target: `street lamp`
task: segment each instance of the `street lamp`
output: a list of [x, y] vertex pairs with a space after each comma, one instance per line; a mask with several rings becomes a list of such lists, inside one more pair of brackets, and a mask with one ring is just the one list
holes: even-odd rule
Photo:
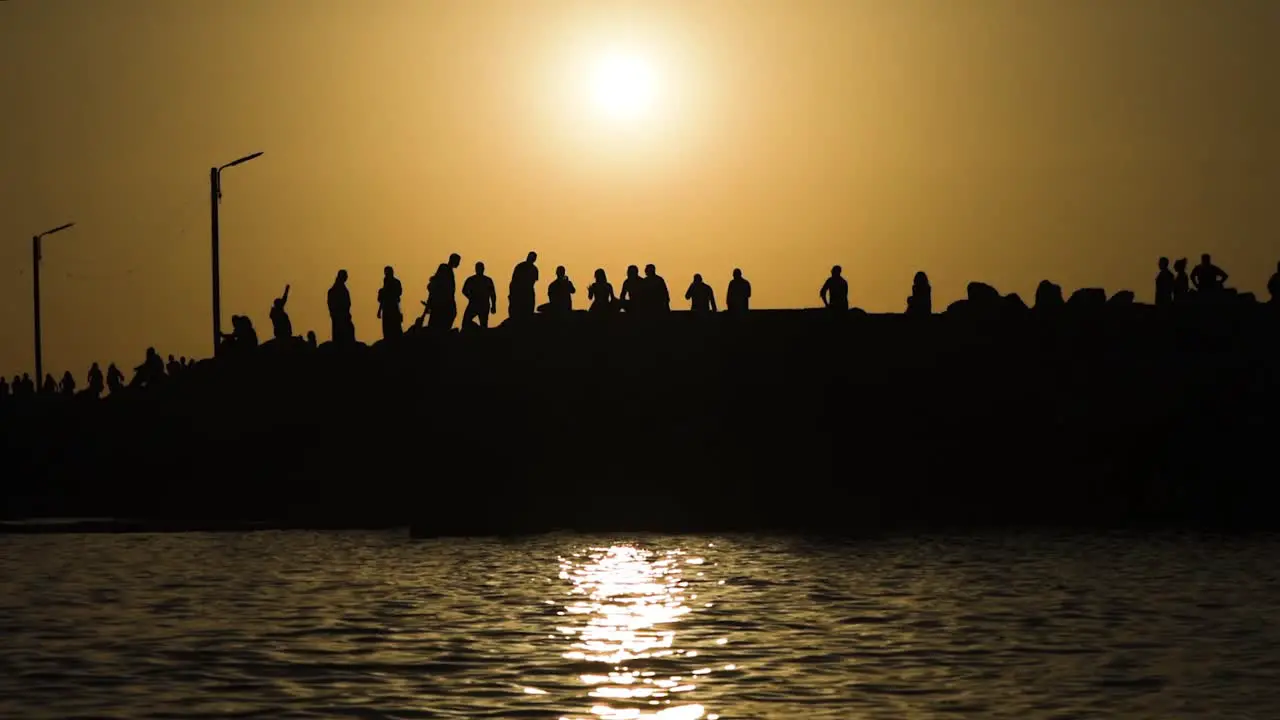
[[213, 342], [215, 357], [221, 340], [220, 281], [219, 228], [219, 207], [221, 196], [221, 186], [220, 175], [223, 170], [248, 162], [265, 154], [261, 151], [240, 158], [224, 165], [210, 168], [211, 215], [212, 273]]
[[40, 262], [42, 258], [41, 243], [43, 238], [73, 227], [75, 223], [71, 222], [36, 235], [32, 237], [33, 271], [34, 323], [35, 382], [38, 388], [43, 381], [41, 322]]

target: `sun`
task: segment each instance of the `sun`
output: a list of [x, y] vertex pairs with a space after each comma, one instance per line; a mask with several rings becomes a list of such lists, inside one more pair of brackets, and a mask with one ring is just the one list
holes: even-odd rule
[[648, 58], [641, 54], [631, 52], [613, 51], [601, 55], [594, 64], [590, 89], [593, 101], [597, 109], [609, 118], [622, 121], [634, 121], [652, 114], [657, 98], [659, 87], [658, 76], [655, 68]]

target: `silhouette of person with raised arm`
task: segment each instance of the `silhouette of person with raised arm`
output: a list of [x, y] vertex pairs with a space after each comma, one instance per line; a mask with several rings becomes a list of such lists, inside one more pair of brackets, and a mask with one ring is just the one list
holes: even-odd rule
[[572, 312], [573, 296], [577, 291], [569, 277], [564, 266], [557, 266], [556, 271], [556, 277], [548, 286], [548, 303], [544, 307], [542, 311], [557, 314], [568, 314]]
[[538, 270], [535, 264], [537, 257], [536, 252], [529, 252], [526, 260], [516, 265], [513, 271], [509, 288], [509, 316], [513, 318], [523, 318], [535, 313], [536, 295], [535, 286], [539, 277]]
[[1160, 257], [1158, 261], [1158, 272], [1155, 283], [1155, 305], [1161, 307], [1171, 305], [1174, 301], [1175, 276], [1169, 269], [1170, 260], [1166, 257]]
[[1277, 263], [1277, 271], [1271, 277], [1268, 282], [1267, 287], [1270, 297], [1270, 302], [1275, 305], [1280, 305], [1280, 263]]
[[124, 376], [114, 363], [109, 363], [106, 379], [106, 383], [109, 390], [112, 395], [119, 393], [124, 387]]
[[638, 266], [630, 265], [627, 269], [625, 278], [618, 297], [621, 308], [630, 313], [640, 312], [646, 304], [644, 301], [646, 297], [644, 281], [640, 276]]
[[932, 314], [932, 288], [926, 273], [919, 270], [914, 276], [911, 294], [908, 298], [906, 311], [909, 316], [927, 316]]
[[848, 289], [848, 283], [842, 276], [842, 267], [837, 265], [832, 268], [830, 277], [825, 282], [820, 290], [820, 296], [826, 308], [835, 311], [845, 311], [849, 310]]
[[281, 297], [274, 300], [269, 315], [273, 328], [273, 337], [280, 342], [293, 338], [293, 331], [290, 317], [287, 312], [286, 308], [291, 286], [287, 284]]
[[103, 373], [97, 362], [93, 362], [89, 370], [87, 376], [87, 384], [85, 392], [95, 398], [101, 397], [105, 387]]
[[657, 274], [655, 265], [649, 263], [645, 268], [644, 288], [645, 304], [650, 312], [657, 313], [670, 312], [670, 294], [665, 280]]
[[615, 309], [616, 301], [612, 285], [608, 282], [606, 272], [602, 269], [597, 269], [594, 274], [594, 281], [588, 288], [587, 298], [591, 303], [590, 312], [608, 312]]
[[476, 327], [470, 322], [474, 318], [478, 320], [480, 328], [488, 328], [489, 313], [497, 313], [496, 290], [492, 279], [484, 274], [485, 267], [483, 262], [476, 262], [475, 267], [475, 273], [465, 281], [462, 292], [467, 301], [462, 322], [462, 329], [466, 330]]
[[460, 266], [461, 258], [460, 254], [454, 253], [449, 256], [448, 262], [440, 266], [428, 285], [428, 309], [429, 315], [428, 328], [443, 331], [450, 331], [457, 316], [455, 269]]
[[690, 310], [697, 313], [714, 313], [718, 311], [713, 289], [704, 282], [701, 274], [695, 274], [684, 298], [691, 303]]
[[344, 268], [338, 271], [334, 284], [329, 289], [327, 296], [327, 305], [331, 320], [332, 332], [332, 341], [336, 344], [351, 344], [355, 342], [355, 331], [351, 313], [351, 299], [349, 290], [347, 286], [348, 274]]
[[1186, 270], [1188, 262], [1186, 258], [1181, 258], [1174, 262], [1174, 273], [1173, 298], [1175, 303], [1183, 303], [1191, 300], [1191, 291], [1189, 277]]
[[1192, 270], [1190, 278], [1197, 291], [1207, 297], [1217, 297], [1225, 288], [1225, 282], [1229, 275], [1212, 263], [1210, 253], [1202, 254], [1201, 263]]
[[74, 396], [76, 389], [76, 381], [69, 370], [64, 372], [59, 385], [59, 391], [65, 396]]
[[726, 308], [728, 312], [738, 314], [746, 313], [749, 309], [751, 293], [751, 285], [743, 276], [742, 269], [733, 269], [732, 278], [728, 285], [726, 299]]
[[383, 339], [399, 338], [403, 333], [403, 318], [401, 308], [402, 284], [394, 275], [394, 270], [392, 266], [385, 266], [384, 271], [384, 282], [377, 295], [378, 305], [378, 317], [382, 323]]

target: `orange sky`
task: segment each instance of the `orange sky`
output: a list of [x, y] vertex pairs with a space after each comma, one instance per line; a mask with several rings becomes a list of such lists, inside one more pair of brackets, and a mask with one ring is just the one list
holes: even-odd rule
[[[211, 348], [207, 168], [260, 149], [265, 157], [226, 173], [222, 208], [224, 329], [232, 313], [249, 313], [265, 338], [271, 300], [290, 282], [293, 326], [329, 335], [323, 295], [339, 266], [349, 270], [359, 339], [376, 339], [375, 296], [382, 266], [393, 263], [406, 288], [405, 311], [412, 318], [430, 272], [454, 250], [463, 254], [463, 271], [481, 259], [498, 279], [502, 317], [510, 269], [530, 248], [539, 251], [544, 283], [564, 263], [583, 297], [592, 270], [603, 266], [617, 286], [628, 263], [656, 263], [677, 296], [700, 271], [721, 295], [733, 266], [753, 281], [756, 307], [810, 307], [831, 263], [844, 265], [854, 303], [873, 311], [901, 311], [914, 271], [927, 270], [943, 305], [975, 278], [1029, 298], [1037, 281], [1134, 289], [1147, 299], [1156, 256], [1213, 253], [1238, 287], [1261, 292], [1280, 255], [1280, 81], [1280, 4], [1272, 0], [966, 0], [648, 0], [628, 3], [591, 0], [10, 0], [0, 10], [0, 374], [32, 370], [30, 235], [74, 219], [78, 226], [47, 241], [43, 276], [45, 369], [83, 371], [92, 360], [135, 366], [147, 344], [167, 353], [207, 356]], [[663, 93], [648, 121], [620, 124], [592, 111], [583, 78], [604, 50], [619, 44], [646, 55], [660, 71]]]

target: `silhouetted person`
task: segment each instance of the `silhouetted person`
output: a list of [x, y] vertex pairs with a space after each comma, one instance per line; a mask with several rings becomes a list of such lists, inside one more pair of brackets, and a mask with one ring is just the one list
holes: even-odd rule
[[537, 257], [536, 252], [529, 252], [526, 260], [520, 263], [514, 268], [509, 288], [509, 316], [513, 318], [521, 318], [535, 313], [536, 297], [535, 286], [539, 277], [538, 270], [535, 264]]
[[59, 386], [59, 391], [66, 396], [74, 396], [76, 389], [76, 382], [70, 371], [65, 371], [61, 379]]
[[665, 280], [657, 274], [655, 265], [649, 264], [645, 266], [644, 293], [644, 303], [646, 310], [656, 313], [664, 313], [670, 311], [670, 294]]
[[403, 318], [401, 308], [402, 284], [394, 275], [393, 266], [385, 266], [384, 271], [384, 282], [377, 295], [378, 305], [378, 317], [382, 322], [383, 339], [399, 338], [403, 333]]
[[557, 266], [556, 271], [556, 277], [548, 286], [548, 303], [546, 307], [547, 312], [559, 314], [567, 314], [572, 312], [573, 296], [576, 292], [576, 288], [568, 277], [564, 266]]
[[235, 346], [238, 351], [246, 352], [257, 347], [259, 343], [259, 340], [250, 318], [246, 316], [232, 316], [233, 331], [232, 335]]
[[[150, 347], [146, 351], [144, 362], [135, 368], [133, 380], [129, 382], [131, 386], [152, 386], [162, 381], [164, 377], [164, 364], [154, 347]], [[240, 316], [233, 316], [234, 323]]]
[[847, 281], [842, 276], [842, 267], [837, 265], [832, 268], [830, 277], [826, 281], [820, 290], [820, 296], [826, 308], [837, 311], [849, 310], [848, 289]]
[[10, 386], [6, 378], [0, 376], [0, 401], [4, 400], [10, 396]]
[[914, 316], [926, 316], [932, 314], [932, 289], [926, 273], [919, 271], [914, 275], [911, 294], [907, 300], [907, 314]]
[[1229, 275], [1212, 263], [1210, 253], [1202, 254], [1201, 263], [1192, 271], [1190, 279], [1198, 292], [1211, 297], [1220, 294]]
[[690, 308], [693, 312], [702, 313], [713, 313], [717, 312], [716, 300], [712, 288], [704, 282], [701, 274], [694, 274], [692, 282], [685, 293], [685, 299], [691, 302]]
[[93, 397], [97, 398], [101, 396], [105, 387], [103, 374], [97, 362], [93, 362], [88, 372], [87, 377], [87, 381], [86, 392]]
[[182, 370], [182, 366], [175, 357], [171, 353], [168, 357], [166, 365], [166, 370], [169, 376], [172, 377], [178, 374]]
[[270, 318], [273, 328], [273, 337], [277, 340], [287, 340], [293, 337], [292, 325], [286, 307], [291, 285], [286, 285], [282, 296], [274, 300], [270, 312]]
[[608, 282], [606, 272], [602, 269], [597, 269], [594, 274], [594, 281], [588, 288], [588, 299], [591, 303], [590, 312], [607, 312], [614, 309], [616, 300], [612, 285]]
[[51, 395], [56, 394], [58, 389], [56, 381], [51, 374], [47, 373], [41, 386], [40, 393], [46, 395]]
[[731, 313], [746, 313], [749, 309], [749, 305], [751, 294], [751, 285], [743, 276], [741, 269], [734, 269], [727, 289], [726, 304], [727, 311]]
[[124, 376], [114, 363], [110, 363], [107, 370], [106, 383], [109, 390], [112, 395], [119, 393], [124, 387]]
[[1270, 303], [1280, 305], [1280, 263], [1277, 263], [1277, 269], [1276, 273], [1272, 275], [1268, 282], [1267, 287], [1270, 297]]
[[308, 346], [313, 349], [317, 348], [318, 344], [318, 340], [316, 334], [313, 330], [309, 330], [306, 335], [306, 341]]
[[641, 310], [645, 304], [646, 290], [644, 282], [639, 273], [639, 268], [635, 265], [630, 265], [627, 269], [625, 278], [618, 296], [621, 307], [629, 313], [634, 313]]
[[1174, 262], [1174, 282], [1173, 291], [1175, 303], [1182, 303], [1190, 300], [1191, 292], [1189, 277], [1186, 270], [1188, 262], [1186, 258], [1182, 258]]
[[427, 308], [430, 316], [428, 324], [429, 328], [446, 331], [452, 328], [457, 315], [455, 269], [460, 266], [461, 256], [456, 253], [450, 255], [448, 262], [440, 266], [428, 285]]
[[488, 328], [489, 313], [497, 313], [496, 292], [493, 280], [484, 274], [485, 267], [482, 262], [477, 262], [475, 266], [475, 274], [465, 281], [462, 292], [468, 302], [463, 315], [462, 326], [464, 330], [472, 327], [471, 318], [477, 318], [480, 328]]
[[355, 331], [351, 313], [351, 299], [349, 290], [347, 286], [348, 275], [347, 270], [343, 269], [338, 271], [335, 281], [329, 290], [327, 296], [327, 305], [331, 320], [332, 334], [333, 343], [346, 344], [355, 343]]
[[1168, 306], [1174, 302], [1174, 295], [1175, 277], [1169, 268], [1170, 260], [1166, 257], [1160, 257], [1158, 263], [1158, 272], [1155, 283], [1155, 306]]

